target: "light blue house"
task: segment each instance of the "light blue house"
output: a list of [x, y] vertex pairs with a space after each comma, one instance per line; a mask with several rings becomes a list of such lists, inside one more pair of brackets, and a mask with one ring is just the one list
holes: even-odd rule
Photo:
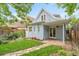
[[46, 40], [50, 38], [53, 38], [57, 40], [62, 40], [64, 43], [66, 35], [65, 26], [67, 24], [68, 20], [63, 19], [60, 15], [54, 14], [52, 15], [46, 11], [47, 10], [42, 9], [36, 18], [36, 19], [33, 20], [32, 24], [29, 25], [27, 29], [27, 33], [26, 34], [28, 35], [25, 35], [29, 38], [34, 38], [32, 37], [42, 40]]

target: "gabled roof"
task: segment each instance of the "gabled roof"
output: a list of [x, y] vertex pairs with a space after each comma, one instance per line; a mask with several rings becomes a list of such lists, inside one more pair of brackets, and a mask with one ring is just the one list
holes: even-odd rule
[[[57, 20], [59, 18], [61, 18], [62, 19], [60, 15], [58, 14], [53, 14], [53, 15], [46, 10], [44, 9], [42, 9], [39, 13], [36, 19], [38, 18], [43, 11], [49, 15], [52, 19], [56, 19]], [[56, 17], [57, 16], [58, 16], [60, 17]]]

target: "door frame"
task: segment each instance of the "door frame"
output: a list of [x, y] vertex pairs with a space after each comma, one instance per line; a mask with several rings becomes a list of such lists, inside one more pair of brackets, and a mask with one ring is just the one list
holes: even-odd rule
[[[56, 39], [56, 27], [49, 27], [49, 38], [54, 38]], [[53, 36], [53, 28], [55, 28], [55, 37], [51, 36], [53, 37], [50, 36], [50, 28], [52, 28], [52, 34]]]

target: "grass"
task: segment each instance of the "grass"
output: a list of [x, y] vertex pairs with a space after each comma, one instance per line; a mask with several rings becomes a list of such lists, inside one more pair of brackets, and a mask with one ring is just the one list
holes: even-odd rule
[[[68, 54], [64, 53], [64, 49], [58, 46], [51, 45], [53, 46], [50, 46], [43, 48], [40, 49], [26, 54], [21, 55], [24, 56], [47, 56], [52, 55], [56, 53], [60, 53], [59, 54], [64, 56]], [[62, 51], [63, 51], [63, 52], [62, 53]]]
[[1, 44], [0, 47], [0, 55], [2, 55], [8, 53], [17, 51], [29, 48], [35, 46], [42, 44], [40, 41], [34, 40], [18, 40], [5, 44]]

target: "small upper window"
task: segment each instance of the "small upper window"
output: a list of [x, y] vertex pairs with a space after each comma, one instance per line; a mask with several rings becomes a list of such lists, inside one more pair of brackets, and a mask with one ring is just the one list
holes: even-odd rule
[[32, 27], [29, 27], [29, 31], [32, 31]]
[[45, 21], [46, 17], [44, 14], [44, 19]]
[[42, 14], [41, 19], [43, 22], [43, 16]]
[[41, 18], [42, 22], [43, 21], [46, 19], [46, 15], [42, 15]]

